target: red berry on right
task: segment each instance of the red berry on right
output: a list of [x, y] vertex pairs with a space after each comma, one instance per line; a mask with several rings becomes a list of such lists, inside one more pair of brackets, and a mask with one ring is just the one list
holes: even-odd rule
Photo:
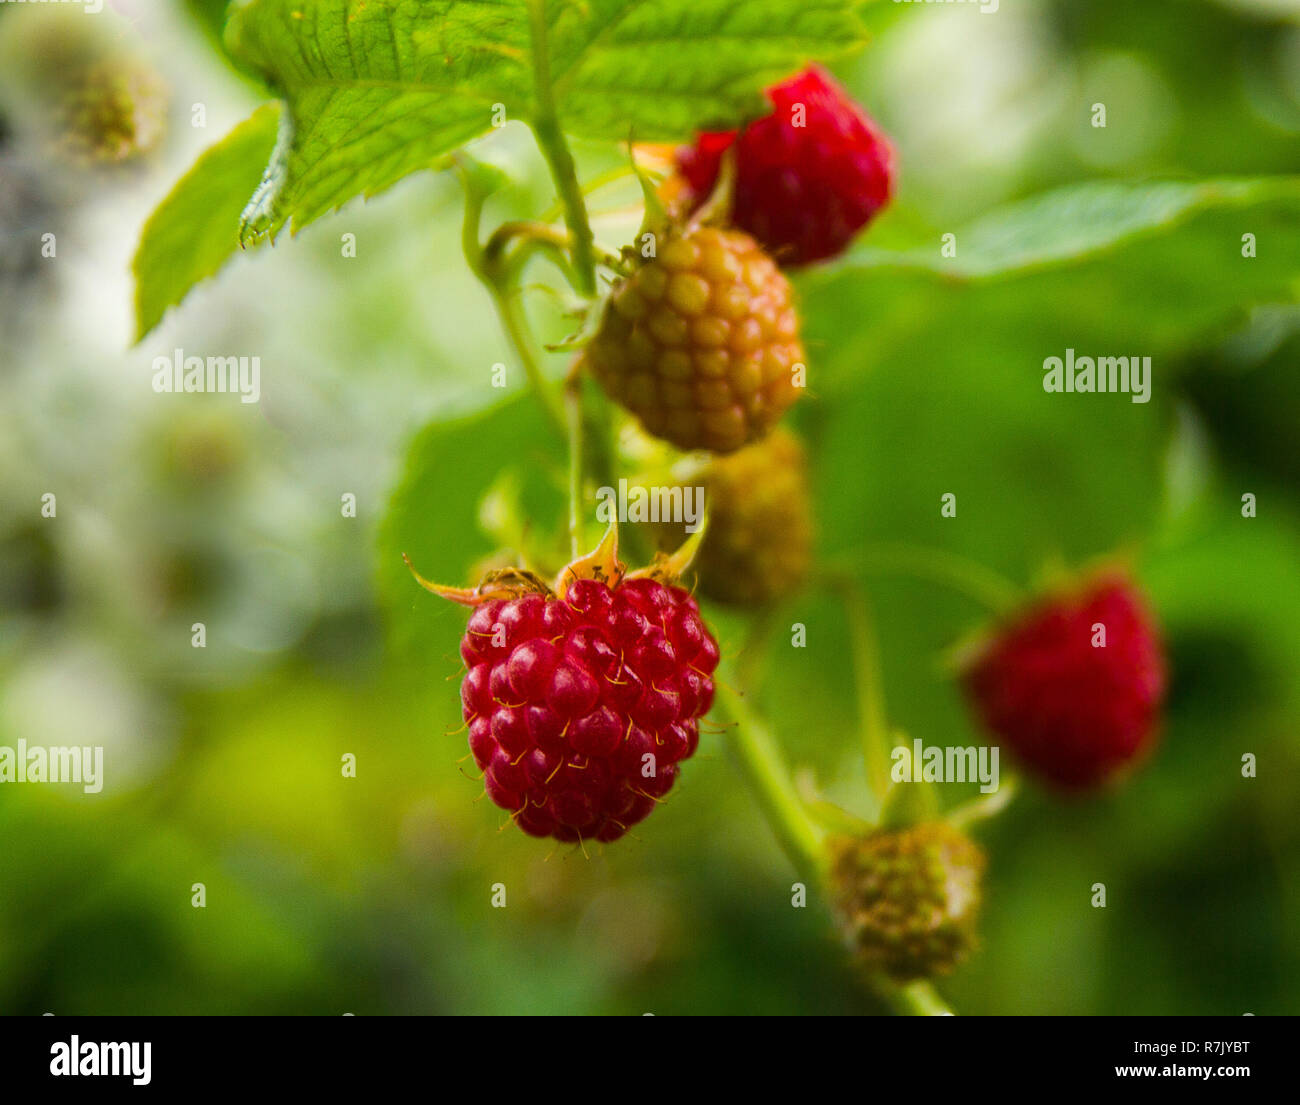
[[813, 66], [767, 92], [775, 110], [739, 131], [704, 133], [677, 154], [678, 168], [688, 183], [694, 204], [699, 206], [713, 190], [725, 151], [735, 145], [735, 188], [731, 213], [733, 224], [756, 238], [783, 266], [802, 265], [840, 254], [852, 239], [892, 197], [895, 153], [883, 133], [821, 68]]
[[1156, 624], [1130, 579], [1113, 571], [1084, 581], [1077, 589], [1052, 595], [1019, 614], [993, 636], [963, 673], [963, 685], [987, 728], [1011, 748], [1025, 767], [1059, 788], [1077, 790], [1097, 786], [1148, 751], [1155, 735], [1166, 687], [1166, 661]]

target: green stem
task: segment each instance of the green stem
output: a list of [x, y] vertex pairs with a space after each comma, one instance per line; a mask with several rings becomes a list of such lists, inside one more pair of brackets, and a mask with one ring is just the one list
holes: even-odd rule
[[545, 0], [529, 0], [529, 7], [534, 66], [536, 105], [532, 121], [532, 127], [542, 153], [546, 160], [565, 212], [565, 219], [572, 238], [573, 259], [578, 291], [587, 296], [595, 295], [596, 283], [593, 244], [594, 239], [573, 158], [559, 123], [551, 80]]
[[486, 196], [473, 185], [469, 172], [462, 167], [462, 178], [465, 188], [465, 209], [461, 234], [463, 251], [470, 268], [490, 294], [503, 330], [524, 369], [526, 377], [551, 422], [563, 436], [566, 432], [565, 413], [547, 381], [535, 353], [530, 328], [516, 289], [508, 275], [509, 267], [497, 253], [487, 254], [480, 242], [480, 225]]
[[814, 823], [804, 807], [772, 735], [751, 710], [741, 695], [718, 683], [717, 695], [723, 714], [734, 723], [728, 731], [731, 752], [779, 842], [799, 874], [807, 881], [817, 886], [824, 886], [826, 863], [822, 830]]
[[565, 403], [569, 453], [569, 530], [571, 558], [576, 560], [584, 550], [582, 537], [583, 521], [583, 420], [581, 378], [577, 373], [572, 373], [565, 385]]
[[917, 982], [904, 986], [898, 986], [887, 981], [881, 981], [876, 985], [880, 994], [899, 1014], [915, 1016], [950, 1016], [955, 1014], [928, 982]]
[[878, 799], [883, 803], [890, 787], [891, 750], [887, 722], [879, 648], [867, 595], [854, 581], [843, 581], [840, 586], [845, 598], [853, 650], [853, 662], [868, 783]]
[[571, 240], [567, 233], [545, 224], [517, 221], [502, 224], [490, 236], [484, 248], [485, 268], [501, 286], [515, 286], [531, 258], [541, 252], [555, 264], [568, 284], [574, 284], [574, 275], [567, 251]]
[[541, 402], [551, 423], [564, 435], [567, 431], [566, 416], [562, 406], [548, 382], [533, 351], [531, 331], [523, 310], [521, 297], [516, 290], [501, 289], [496, 284], [490, 284], [501, 324], [524, 369], [530, 385]]
[[920, 546], [878, 544], [868, 545], [856, 561], [863, 571], [872, 574], [897, 574], [939, 583], [964, 595], [995, 614], [1002, 615], [1017, 607], [1023, 600], [1022, 590], [995, 572], [958, 554]]

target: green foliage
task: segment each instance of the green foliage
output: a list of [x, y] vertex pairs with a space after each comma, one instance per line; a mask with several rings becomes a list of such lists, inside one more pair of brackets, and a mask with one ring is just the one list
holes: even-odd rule
[[[733, 125], [762, 110], [761, 89], [815, 55], [828, 56], [861, 46], [862, 30], [847, 0], [814, 0], [793, 10], [781, 0], [736, 5], [722, 0], [593, 0], [582, 5], [534, 0], [404, 3], [394, 0], [349, 0], [341, 5], [313, 0], [249, 0], [231, 11], [225, 41], [236, 61], [263, 77], [288, 105], [284, 133], [272, 154], [270, 112], [260, 112], [197, 162], [150, 223], [137, 260], [137, 331], [140, 338], [200, 280], [218, 270], [239, 244], [277, 233], [290, 221], [296, 231], [356, 196], [374, 196], [409, 174], [426, 168], [508, 119], [534, 120], [541, 109], [555, 112], [563, 129], [576, 135], [611, 140], [675, 139], [704, 124]], [[238, 211], [237, 234], [230, 233], [230, 211]]]
[[615, 140], [676, 138], [705, 122], [733, 124], [762, 109], [761, 88], [813, 56], [840, 52], [861, 42], [860, 30], [845, 0], [816, 0], [798, 5], [768, 0], [737, 5], [723, 0], [591, 0], [583, 4], [519, 0], [430, 0], [419, 5], [380, 0], [316, 3], [299, 0], [253, 0], [232, 12], [226, 39], [232, 54], [260, 72], [288, 102], [294, 135], [270, 169], [271, 188], [250, 211], [244, 233], [275, 234], [291, 219], [298, 229], [357, 195], [373, 195], [491, 129], [497, 111], [509, 119], [532, 120], [554, 100], [562, 128], [578, 136]]
[[[937, 233], [923, 266], [918, 250], [903, 250], [895, 267], [882, 261], [812, 274], [803, 281], [813, 380], [830, 409], [817, 415], [822, 439], [817, 468], [825, 545], [835, 551], [859, 548], [867, 538], [960, 542], [964, 553], [1024, 580], [1045, 557], [1087, 558], [1135, 540], [1154, 526], [1161, 510], [1161, 460], [1176, 395], [1172, 385], [1187, 350], [1244, 323], [1252, 306], [1296, 297], [1295, 257], [1300, 255], [1300, 188], [1289, 179], [1227, 185], [1086, 185], [987, 216], [968, 232], [957, 231], [958, 258], [986, 276], [970, 281], [944, 276]], [[1151, 356], [1154, 400], [1146, 406], [1121, 395], [1053, 395], [1042, 390], [1043, 359], [1064, 354], [1068, 346], [1081, 355]], [[973, 512], [1002, 519], [998, 527], [949, 526], [939, 515], [939, 496], [950, 491]], [[1257, 236], [1258, 257], [1243, 258], [1241, 236], [1248, 231]], [[856, 472], [890, 470], [890, 481], [863, 480]], [[1112, 214], [1129, 232], [1110, 231]]]
[[564, 513], [564, 473], [556, 438], [535, 400], [524, 394], [468, 416], [431, 424], [413, 443], [407, 455], [401, 480], [389, 504], [378, 541], [378, 585], [388, 618], [394, 657], [400, 662], [422, 665], [452, 656], [464, 622], [463, 611], [421, 590], [401, 560], [405, 553], [424, 578], [453, 586], [472, 586], [480, 581], [471, 577], [474, 563], [500, 550], [497, 540], [484, 524], [484, 502], [494, 488], [509, 487], [508, 495], [520, 518], [535, 520], [535, 527], [547, 531]]
[[[1032, 269], [1079, 262], [1147, 236], [1170, 235], [1196, 215], [1208, 211], [1249, 213], [1250, 209], [1280, 201], [1293, 211], [1300, 196], [1300, 178], [1268, 178], [1251, 180], [1211, 180], [1192, 182], [1147, 182], [1093, 181], [1067, 187], [992, 212], [956, 234], [956, 256], [944, 256], [936, 242], [893, 250], [864, 247], [850, 253], [844, 271], [869, 270], [873, 268], [916, 269], [971, 279], [1002, 277]], [[1294, 273], [1295, 237], [1271, 243], [1265, 255], [1271, 255], [1273, 272]], [[1240, 239], [1232, 250], [1239, 255]]]
[[215, 274], [227, 261], [237, 245], [241, 211], [261, 175], [261, 165], [275, 144], [279, 107], [268, 103], [203, 154], [151, 216], [143, 230], [133, 266], [136, 283], [135, 311], [137, 341], [154, 328], [168, 308], [180, 303], [196, 283]]

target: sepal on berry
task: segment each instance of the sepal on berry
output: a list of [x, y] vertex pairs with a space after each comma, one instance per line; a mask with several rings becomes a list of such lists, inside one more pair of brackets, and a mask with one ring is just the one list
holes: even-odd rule
[[437, 584], [426, 579], [415, 569], [409, 556], [403, 552], [403, 561], [420, 586], [438, 596], [465, 606], [476, 607], [488, 601], [504, 601], [532, 593], [546, 595], [552, 594], [551, 588], [536, 574], [521, 568], [507, 568], [489, 572], [478, 585], [472, 588], [463, 588]]
[[[908, 782], [894, 782], [886, 793], [880, 809], [879, 828], [889, 830], [900, 830], [937, 818], [939, 811], [939, 801], [934, 784], [924, 778], [920, 764], [913, 763]], [[911, 756], [910, 742], [901, 733], [894, 738], [895, 747], [902, 747], [907, 755]]]
[[465, 606], [476, 607], [491, 601], [506, 601], [530, 594], [564, 600], [575, 584], [582, 580], [594, 581], [612, 589], [626, 580], [646, 579], [675, 586], [694, 560], [707, 529], [707, 511], [696, 533], [690, 535], [673, 554], [657, 553], [650, 565], [629, 572], [626, 565], [618, 558], [619, 534], [617, 517], [611, 520], [600, 542], [591, 553], [578, 557], [561, 569], [553, 586], [529, 569], [512, 567], [489, 571], [477, 586], [466, 588], [437, 584], [423, 577], [415, 568], [409, 556], [403, 552], [403, 561], [419, 585], [439, 597]]

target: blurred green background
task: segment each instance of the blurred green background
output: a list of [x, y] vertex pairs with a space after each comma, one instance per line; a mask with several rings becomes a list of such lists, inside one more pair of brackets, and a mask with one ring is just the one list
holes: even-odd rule
[[[791, 871], [723, 752], [707, 734], [671, 800], [627, 840], [585, 856], [511, 831], [463, 770], [456, 681], [462, 614], [415, 589], [396, 554], [409, 551], [425, 575], [460, 583], [496, 544], [481, 507], [517, 494], [541, 529], [561, 513], [564, 455], [522, 390], [489, 389], [490, 366], [512, 359], [459, 249], [460, 191], [449, 175], [426, 173], [231, 264], [133, 348], [130, 262], [143, 220], [194, 158], [266, 97], [219, 52], [220, 3], [120, 0], [95, 18], [74, 13], [100, 47], [154, 74], [166, 90], [165, 132], [148, 156], [125, 165], [86, 165], [50, 153], [67, 72], [31, 44], [73, 33], [60, 11], [0, 6], [0, 57], [35, 62], [0, 70], [0, 745], [103, 745], [108, 781], [98, 796], [71, 786], [0, 786], [0, 1013], [835, 1013], [879, 1011], [851, 978], [821, 902], [790, 908]], [[1288, 203], [1210, 209], [1075, 261], [970, 283], [914, 268], [851, 264], [802, 276], [813, 391], [792, 419], [811, 446], [822, 552], [851, 563], [870, 542], [905, 542], [958, 552], [1028, 584], [1049, 564], [1127, 551], [1164, 625], [1174, 674], [1161, 748], [1128, 786], [1067, 803], [1031, 788], [978, 836], [991, 853], [981, 951], [940, 988], [963, 1014], [1294, 1013], [1300, 968], [1300, 461], [1300, 253], [1265, 255], [1298, 242], [1295, 194]], [[873, 45], [837, 73], [898, 144], [900, 195], [861, 248], [936, 241], [1000, 205], [1083, 180], [1300, 174], [1300, 6], [1286, 0], [1004, 0], [995, 15], [962, 5], [870, 5]], [[834, 600], [809, 591], [778, 614], [808, 626], [808, 648], [779, 655], [758, 697], [795, 763], [844, 806], [864, 806], [844, 614]], [[939, 659], [981, 616], [966, 599], [918, 582], [872, 577], [891, 718], [926, 743], [969, 744], [979, 739]], [[1043, 394], [1041, 362], [1065, 349], [1154, 357], [1153, 401]], [[151, 361], [176, 349], [261, 356], [262, 401], [154, 394]], [[513, 181], [488, 210], [493, 219], [537, 216], [554, 198], [527, 131], [514, 123], [474, 148]], [[597, 235], [617, 244], [637, 225], [631, 190], [596, 196]], [[620, 161], [619, 150], [578, 147], [585, 176]], [[740, 648], [743, 619], [715, 611], [725, 655]], [[1238, 257], [1245, 232], [1259, 235], [1260, 270]], [[940, 495], [958, 494], [958, 519], [940, 518]], [[549, 337], [567, 326], [538, 296]], [[1092, 883], [1107, 884], [1108, 908], [1090, 908]], [[493, 883], [506, 884], [508, 908], [490, 908]], [[1243, 493], [1258, 496], [1258, 518], [1240, 516]], [[1095, 102], [1107, 104], [1107, 128], [1089, 125]], [[1245, 752], [1258, 756], [1258, 778], [1241, 777]], [[191, 624], [202, 621], [208, 647], [191, 648]], [[57, 494], [57, 518], [40, 516], [44, 493]], [[57, 257], [40, 257], [43, 233], [56, 234]]]

